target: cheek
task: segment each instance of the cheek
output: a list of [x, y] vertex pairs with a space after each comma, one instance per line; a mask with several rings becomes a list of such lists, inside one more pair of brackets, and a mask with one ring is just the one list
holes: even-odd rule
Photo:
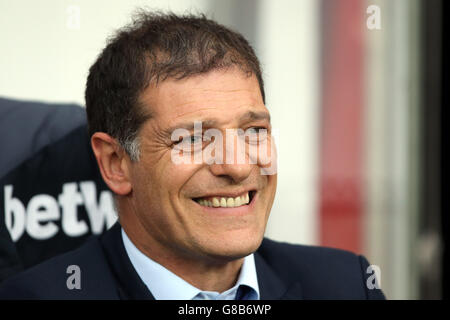
[[165, 169], [164, 173], [160, 180], [164, 181], [164, 183], [168, 186], [171, 196], [183, 196], [184, 193], [188, 198], [192, 191], [190, 187], [191, 183], [197, 175], [197, 173], [201, 165], [191, 164], [176, 164], [170, 163]]
[[184, 200], [183, 191], [187, 191], [185, 187], [197, 170], [197, 166], [193, 165], [185, 165], [183, 164], [177, 165], [171, 162], [170, 158], [163, 161], [159, 161], [157, 165], [144, 165], [137, 171], [135, 176], [137, 196], [139, 203], [147, 209], [153, 211], [157, 210], [169, 214], [168, 211], [179, 210], [185, 205]]

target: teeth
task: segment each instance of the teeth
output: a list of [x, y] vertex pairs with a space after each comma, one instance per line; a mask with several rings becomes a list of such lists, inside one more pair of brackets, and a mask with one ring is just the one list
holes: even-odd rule
[[222, 197], [220, 200], [220, 203], [221, 207], [227, 207], [227, 203], [226, 199]]
[[237, 207], [248, 204], [249, 202], [249, 194], [248, 191], [245, 195], [236, 197], [234, 198], [228, 197], [230, 198], [220, 197], [213, 197], [213, 198], [209, 200], [203, 199], [197, 200], [198, 203], [203, 206], [214, 207]]

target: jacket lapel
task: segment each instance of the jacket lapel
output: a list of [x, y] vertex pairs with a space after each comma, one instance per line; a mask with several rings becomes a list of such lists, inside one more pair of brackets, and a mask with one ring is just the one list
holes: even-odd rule
[[116, 279], [120, 298], [123, 300], [154, 300], [154, 298], [135, 270], [125, 250], [123, 243], [121, 232], [121, 227], [118, 221], [114, 226], [101, 237], [101, 242], [111, 269]]
[[303, 298], [302, 288], [299, 282], [288, 283], [288, 284], [281, 280], [275, 271], [265, 260], [257, 251], [254, 255], [258, 282], [260, 293], [260, 300], [298, 300]]
[[[118, 221], [113, 227], [102, 236], [100, 241], [105, 252], [110, 267], [114, 275], [116, 280], [120, 298], [124, 300], [132, 299], [135, 300], [154, 300], [154, 297], [140, 278], [129, 259], [124, 247], [121, 232], [121, 228]], [[258, 282], [261, 300], [298, 299], [302, 299], [303, 295], [301, 286], [299, 282], [286, 283], [279, 277], [275, 271], [257, 251], [254, 255]]]

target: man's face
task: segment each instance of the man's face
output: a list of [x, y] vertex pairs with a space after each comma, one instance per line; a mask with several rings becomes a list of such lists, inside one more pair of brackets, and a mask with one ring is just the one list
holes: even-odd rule
[[[243, 257], [256, 250], [260, 245], [275, 195], [276, 185], [276, 175], [261, 175], [261, 168], [259, 163], [254, 164], [233, 162], [226, 164], [209, 164], [204, 163], [176, 164], [172, 158], [172, 152], [179, 144], [171, 139], [174, 128], [188, 127], [196, 121], [202, 121], [204, 131], [211, 127], [218, 129], [223, 133], [223, 145], [226, 149], [226, 129], [239, 128], [245, 131], [250, 128], [266, 128], [268, 132], [267, 144], [271, 145], [269, 113], [263, 102], [258, 82], [255, 76], [248, 77], [235, 68], [225, 71], [215, 71], [181, 80], [167, 80], [147, 88], [139, 99], [153, 116], [141, 127], [139, 134], [140, 144], [140, 160], [131, 164], [131, 182], [132, 186], [131, 203], [132, 210], [151, 241], [177, 255], [192, 258], [203, 258], [229, 260]], [[208, 142], [200, 142], [200, 149], [204, 148]], [[233, 150], [224, 149], [224, 154]], [[190, 130], [190, 134], [194, 137], [194, 130]]]

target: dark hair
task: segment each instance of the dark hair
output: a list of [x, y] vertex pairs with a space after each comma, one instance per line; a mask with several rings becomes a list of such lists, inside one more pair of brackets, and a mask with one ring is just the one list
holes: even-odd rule
[[[263, 83], [259, 61], [247, 40], [241, 35], [201, 15], [187, 15], [179, 16], [172, 13], [152, 13], [140, 11], [136, 14], [131, 24], [119, 30], [114, 37], [110, 38], [107, 45], [89, 71], [85, 94], [89, 134], [100, 131], [105, 132], [117, 139], [131, 157], [138, 147], [135, 142], [140, 126], [151, 116], [139, 103], [140, 94], [153, 81], [157, 83], [166, 79], [180, 79], [218, 69], [223, 69], [235, 66], [249, 76], [254, 74], [258, 81], [264, 102], [265, 98]], [[139, 156], [134, 155], [131, 159], [136, 160]]]

